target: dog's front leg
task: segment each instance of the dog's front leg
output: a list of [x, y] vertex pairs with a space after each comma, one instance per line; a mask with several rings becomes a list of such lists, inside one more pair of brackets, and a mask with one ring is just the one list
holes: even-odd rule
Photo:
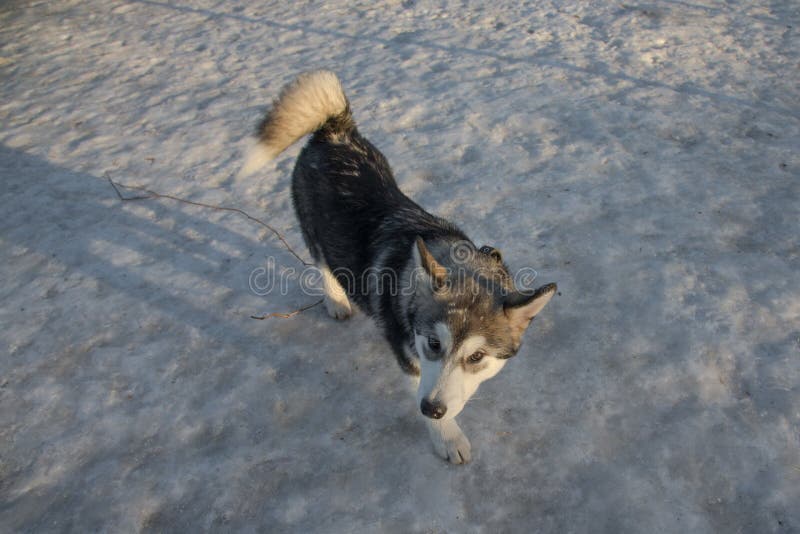
[[457, 464], [468, 463], [471, 459], [471, 446], [469, 441], [460, 428], [454, 419], [440, 420], [431, 419], [426, 417], [425, 419], [434, 447], [435, 451], [438, 455], [452, 463]]
[[[471, 461], [471, 446], [469, 441], [454, 419], [438, 420], [424, 417], [436, 454], [448, 461], [455, 464], [464, 464]], [[412, 392], [416, 392], [419, 386], [420, 375], [411, 375]], [[406, 354], [410, 361], [418, 361], [418, 356], [407, 347]]]

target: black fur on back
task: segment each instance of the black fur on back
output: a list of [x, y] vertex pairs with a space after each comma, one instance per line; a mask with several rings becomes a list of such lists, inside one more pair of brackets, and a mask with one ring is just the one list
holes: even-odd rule
[[371, 298], [365, 291], [364, 277], [380, 258], [381, 267], [395, 273], [395, 281], [411, 260], [412, 245], [418, 235], [426, 242], [443, 241], [469, 241], [465, 234], [454, 225], [429, 213], [400, 191], [384, 155], [358, 132], [348, 107], [343, 114], [331, 118], [315, 132], [299, 155], [293, 174], [292, 192], [293, 202], [305, 241], [315, 262], [325, 264], [334, 273], [352, 301], [380, 323], [404, 371], [418, 374], [417, 364], [408, 358], [405, 349], [412, 346], [414, 338], [397, 298], [385, 286], [380, 299]]

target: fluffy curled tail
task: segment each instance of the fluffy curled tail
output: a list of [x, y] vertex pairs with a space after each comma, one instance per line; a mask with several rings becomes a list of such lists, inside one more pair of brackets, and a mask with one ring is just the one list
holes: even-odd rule
[[251, 150], [240, 173], [248, 176], [273, 159], [303, 136], [315, 132], [330, 122], [330, 127], [339, 130], [353, 128], [349, 105], [336, 74], [329, 71], [315, 71], [302, 74], [284, 88], [258, 127], [257, 132], [258, 141]]

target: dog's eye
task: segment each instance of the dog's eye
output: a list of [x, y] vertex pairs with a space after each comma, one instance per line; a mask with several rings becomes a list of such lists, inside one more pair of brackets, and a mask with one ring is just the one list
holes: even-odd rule
[[481, 361], [484, 357], [485, 353], [481, 351], [477, 351], [468, 357], [468, 361], [471, 363], [477, 363]]
[[441, 346], [440, 342], [437, 338], [433, 336], [429, 336], [428, 339], [428, 345], [430, 349], [434, 352], [438, 352], [441, 348]]

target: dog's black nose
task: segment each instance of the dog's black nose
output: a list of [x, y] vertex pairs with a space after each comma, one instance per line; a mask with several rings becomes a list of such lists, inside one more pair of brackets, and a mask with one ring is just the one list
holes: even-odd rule
[[423, 398], [420, 405], [421, 411], [424, 415], [430, 418], [435, 419], [439, 419], [443, 417], [447, 410], [446, 406], [445, 406], [439, 402], [432, 402], [426, 398]]

